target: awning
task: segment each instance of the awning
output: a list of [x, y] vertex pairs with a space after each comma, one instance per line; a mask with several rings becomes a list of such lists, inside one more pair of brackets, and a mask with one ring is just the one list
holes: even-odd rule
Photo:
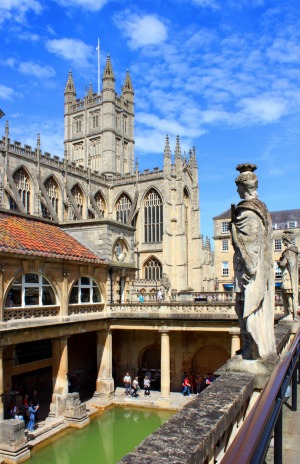
[[233, 284], [223, 284], [223, 286], [225, 290], [226, 291], [234, 289], [233, 288]]

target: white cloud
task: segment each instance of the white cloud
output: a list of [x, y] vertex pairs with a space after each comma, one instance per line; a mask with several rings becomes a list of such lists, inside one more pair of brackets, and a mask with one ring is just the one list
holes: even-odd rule
[[55, 71], [52, 67], [47, 65], [43, 66], [40, 65], [31, 61], [23, 62], [18, 63], [15, 58], [7, 58], [3, 63], [13, 69], [19, 70], [18, 71], [23, 74], [40, 78], [50, 78], [56, 75]]
[[56, 74], [55, 70], [50, 66], [46, 65], [47, 66], [42, 66], [36, 63], [29, 61], [27, 62], [23, 62], [19, 64], [18, 70], [23, 74], [37, 77], [42, 78], [49, 78], [55, 76]]
[[244, 115], [248, 118], [254, 122], [270, 123], [279, 120], [286, 112], [286, 103], [281, 100], [272, 99], [272, 97], [259, 97], [254, 98], [245, 98], [240, 100], [239, 104], [242, 108]]
[[89, 58], [91, 58], [93, 53], [93, 48], [82, 41], [78, 39], [61, 38], [63, 39], [58, 39], [48, 40], [46, 44], [48, 51], [70, 62], [77, 66], [84, 67], [88, 65]]
[[128, 40], [128, 44], [132, 49], [136, 49], [147, 46], [154, 46], [159, 45], [167, 39], [168, 35], [168, 31], [166, 25], [157, 16], [152, 14], [144, 15], [133, 14], [127, 10], [121, 14], [116, 15], [114, 18], [115, 25], [120, 29], [122, 33]]
[[102, 9], [105, 5], [111, 1], [112, 0], [56, 0], [56, 4], [57, 3], [63, 7], [69, 8], [80, 7], [87, 10], [92, 11], [98, 11]]
[[0, 84], [0, 98], [8, 100], [14, 96], [14, 90], [11, 88], [4, 85]]
[[26, 15], [28, 13], [33, 13], [38, 14], [42, 12], [42, 7], [41, 3], [37, 0], [1, 0], [0, 5], [0, 25], [4, 23], [5, 21], [9, 20], [13, 20], [16, 22], [20, 23], [25, 21]]

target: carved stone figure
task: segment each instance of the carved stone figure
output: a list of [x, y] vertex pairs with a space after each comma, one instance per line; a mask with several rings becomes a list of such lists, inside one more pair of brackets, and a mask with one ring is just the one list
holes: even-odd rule
[[166, 273], [163, 273], [161, 280], [161, 286], [163, 287], [164, 291], [163, 291], [165, 299], [168, 299], [169, 295], [169, 290], [171, 286], [170, 280], [169, 279]]
[[298, 302], [298, 248], [293, 244], [294, 238], [294, 233], [290, 230], [286, 230], [283, 234], [282, 239], [285, 249], [282, 254], [278, 263], [278, 265], [282, 271], [282, 295], [283, 299], [285, 320], [297, 320]]
[[274, 300], [275, 296], [272, 251], [272, 221], [266, 205], [258, 199], [257, 189], [258, 185], [258, 179], [254, 172], [257, 167], [252, 164], [242, 164], [235, 167], [240, 173], [236, 180], [237, 190], [242, 200], [237, 206], [232, 205], [232, 221], [230, 225], [234, 250], [234, 290], [236, 294], [236, 310], [240, 324], [242, 343], [242, 355], [243, 359], [272, 358], [276, 355], [274, 332]]

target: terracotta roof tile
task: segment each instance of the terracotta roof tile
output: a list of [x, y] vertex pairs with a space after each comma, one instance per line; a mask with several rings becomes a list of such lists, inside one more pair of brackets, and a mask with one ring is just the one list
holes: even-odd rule
[[95, 263], [106, 264], [106, 262], [66, 232], [57, 226], [44, 222], [22, 217], [16, 216], [10, 214], [0, 213], [0, 252], [13, 253], [52, 258]]

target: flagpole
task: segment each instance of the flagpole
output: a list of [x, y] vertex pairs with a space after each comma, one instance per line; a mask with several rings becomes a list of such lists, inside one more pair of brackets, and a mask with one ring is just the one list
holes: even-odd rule
[[98, 53], [98, 95], [100, 95], [100, 41], [98, 37], [98, 45], [96, 49]]

